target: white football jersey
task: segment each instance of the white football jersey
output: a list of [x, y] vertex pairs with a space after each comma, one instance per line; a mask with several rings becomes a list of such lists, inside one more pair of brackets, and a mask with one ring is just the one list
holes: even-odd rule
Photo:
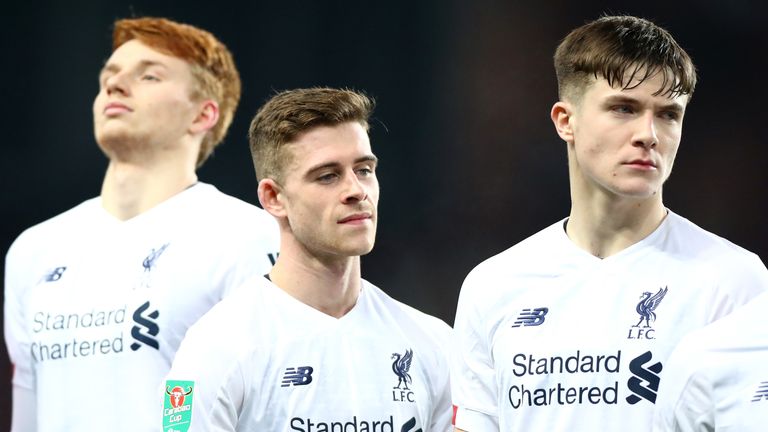
[[721, 317], [768, 289], [768, 272], [758, 257], [704, 230], [670, 211], [660, 226], [645, 239], [608, 258], [600, 259], [577, 247], [566, 235], [563, 220], [478, 265], [467, 277], [461, 290], [454, 329], [458, 341], [452, 379], [457, 428], [473, 432], [523, 430], [570, 431], [647, 431], [651, 426], [653, 406], [665, 361], [681, 336]]
[[702, 432], [706, 431], [761, 432], [768, 430], [768, 293], [758, 298], [724, 318], [685, 337], [675, 350], [665, 365], [664, 376], [657, 400], [654, 418], [654, 432]]
[[191, 328], [175, 359], [164, 390], [163, 431], [291, 431], [314, 432], [344, 431], [375, 432], [451, 431], [452, 407], [450, 397], [448, 344], [451, 329], [443, 322], [396, 301], [365, 280], [357, 304], [339, 320], [298, 301], [263, 277], [253, 279], [247, 290], [241, 290], [221, 302]]
[[102, 208], [100, 198], [91, 199], [70, 210], [23, 232], [7, 253], [5, 288], [5, 337], [14, 368], [13, 385], [36, 393], [38, 431], [147, 431], [157, 424], [157, 391], [189, 326], [248, 277], [268, 273], [279, 247], [279, 231], [275, 220], [261, 209], [221, 193], [211, 185], [199, 183], [127, 222], [115, 219]]

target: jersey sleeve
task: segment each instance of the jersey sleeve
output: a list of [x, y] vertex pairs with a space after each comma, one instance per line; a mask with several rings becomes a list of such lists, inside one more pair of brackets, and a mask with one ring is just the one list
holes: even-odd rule
[[483, 284], [476, 268], [468, 275], [461, 289], [454, 326], [454, 338], [456, 342], [452, 357], [451, 380], [453, 403], [456, 407], [454, 423], [457, 428], [470, 432], [499, 431], [498, 417], [496, 376], [492, 359], [488, 333], [484, 330], [484, 322], [480, 311], [483, 298], [478, 295], [482, 292]]
[[[448, 432], [452, 431], [452, 417], [453, 413], [452, 406], [450, 380], [450, 361], [452, 353], [452, 329], [442, 321], [437, 319], [433, 319], [437, 327], [434, 338], [440, 351], [439, 357], [443, 362], [444, 367], [440, 368], [436, 367], [433, 369], [436, 379], [435, 393], [433, 397], [434, 403], [432, 408], [430, 428], [427, 430], [438, 432]], [[437, 371], [444, 371], [442, 374]]]
[[[28, 399], [35, 400], [36, 394], [35, 378], [30, 346], [31, 340], [25, 314], [25, 308], [26, 299], [34, 283], [34, 272], [25, 267], [30, 264], [30, 259], [24, 256], [24, 242], [21, 236], [11, 247], [6, 257], [5, 275], [4, 324], [4, 335], [10, 359], [13, 366], [13, 375], [12, 382], [15, 396], [21, 393], [28, 395]], [[35, 404], [25, 403], [18, 405], [14, 399], [14, 423], [18, 415], [36, 418]]]
[[35, 392], [14, 385], [12, 393], [12, 417], [11, 432], [33, 432], [37, 431], [36, 405], [37, 405]]
[[700, 366], [696, 364], [697, 357], [695, 352], [689, 349], [684, 341], [675, 350], [667, 362], [663, 370], [664, 378], [661, 383], [654, 408], [653, 427], [653, 432], [696, 432], [706, 430], [715, 430], [714, 414], [713, 386]]
[[[238, 394], [238, 386], [230, 387], [231, 383], [237, 383], [237, 379], [230, 379], [238, 374], [237, 352], [226, 340], [232, 341], [212, 323], [209, 316], [204, 316], [201, 320], [190, 328], [177, 353], [170, 371], [163, 384], [163, 414], [162, 418], [163, 432], [170, 432], [183, 422], [188, 423], [188, 432], [235, 431], [236, 417], [228, 414], [222, 418], [222, 411], [214, 408], [224, 401], [242, 401], [242, 393]], [[182, 404], [172, 402], [174, 390], [183, 392], [187, 398]], [[239, 407], [227, 405], [236, 413]]]

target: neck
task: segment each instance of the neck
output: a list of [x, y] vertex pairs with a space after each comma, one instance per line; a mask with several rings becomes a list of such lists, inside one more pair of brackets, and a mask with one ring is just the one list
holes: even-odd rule
[[569, 238], [579, 247], [599, 258], [605, 258], [620, 252], [645, 238], [658, 228], [668, 213], [662, 203], [660, 193], [648, 198], [637, 198], [618, 196], [608, 191], [600, 191], [590, 194], [580, 194], [571, 189], [572, 205], [566, 231]]
[[270, 278], [274, 284], [298, 300], [328, 315], [339, 318], [345, 315], [355, 306], [361, 289], [360, 256], [328, 258], [324, 259], [312, 256], [302, 248], [295, 247], [282, 240], [279, 258], [270, 272]]
[[127, 220], [141, 214], [186, 189], [197, 181], [193, 165], [186, 164], [182, 166], [173, 158], [166, 158], [162, 161], [150, 164], [146, 163], [140, 164], [111, 160], [106, 172], [101, 191], [102, 204], [105, 210], [120, 220]]

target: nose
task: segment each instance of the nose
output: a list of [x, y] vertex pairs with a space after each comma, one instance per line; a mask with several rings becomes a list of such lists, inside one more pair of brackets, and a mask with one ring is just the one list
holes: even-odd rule
[[646, 148], [654, 148], [658, 143], [657, 127], [655, 122], [656, 120], [654, 113], [648, 111], [648, 113], [638, 118], [638, 125], [635, 136], [632, 143], [637, 146], [642, 146]]
[[124, 95], [128, 94], [128, 86], [126, 80], [126, 74], [121, 72], [117, 72], [107, 78], [105, 82], [105, 90], [108, 96], [117, 93]]
[[345, 203], [356, 203], [365, 200], [368, 195], [366, 187], [353, 171], [346, 176], [345, 186], [342, 201]]

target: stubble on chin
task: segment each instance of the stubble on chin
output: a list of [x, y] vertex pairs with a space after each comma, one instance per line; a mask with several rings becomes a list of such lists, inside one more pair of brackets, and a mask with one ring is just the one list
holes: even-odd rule
[[101, 150], [110, 160], [127, 162], [140, 160], [148, 154], [149, 149], [148, 140], [144, 139], [129, 131], [108, 131], [96, 132], [96, 140]]

